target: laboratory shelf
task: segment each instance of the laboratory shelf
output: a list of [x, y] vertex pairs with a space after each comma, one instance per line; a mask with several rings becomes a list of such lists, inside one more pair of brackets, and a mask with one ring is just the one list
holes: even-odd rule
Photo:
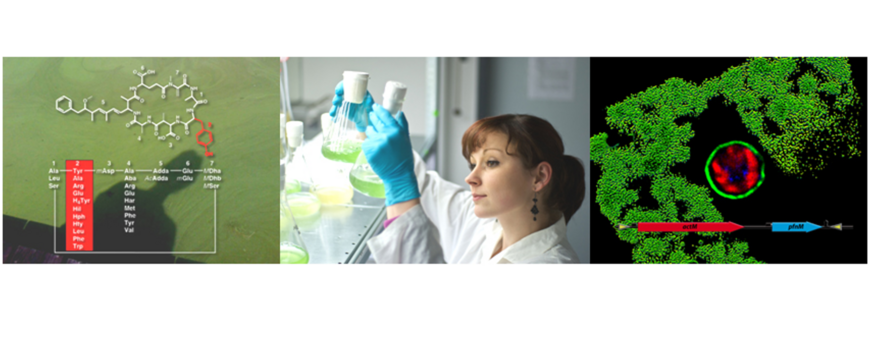
[[309, 252], [309, 263], [321, 263], [342, 264], [351, 263], [361, 254], [359, 250], [369, 237], [369, 230], [376, 229], [378, 224], [382, 225], [383, 220], [380, 216], [384, 210], [383, 199], [370, 198], [355, 191], [353, 199], [353, 205], [327, 205], [321, 206], [320, 219], [311, 226], [300, 227], [303, 240]]

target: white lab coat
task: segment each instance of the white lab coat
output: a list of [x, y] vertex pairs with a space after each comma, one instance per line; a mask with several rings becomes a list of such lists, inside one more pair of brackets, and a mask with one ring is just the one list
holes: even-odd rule
[[492, 252], [501, 239], [502, 228], [495, 218], [481, 219], [474, 214], [474, 203], [469, 189], [444, 180], [434, 171], [426, 171], [425, 164], [415, 151], [415, 170], [421, 195], [421, 203], [398, 217], [383, 232], [367, 240], [367, 245], [376, 263], [464, 263], [468, 264], [487, 263], [579, 263], [579, 259], [567, 239], [567, 230], [564, 216], [555, 224], [529, 235], [492, 257]]

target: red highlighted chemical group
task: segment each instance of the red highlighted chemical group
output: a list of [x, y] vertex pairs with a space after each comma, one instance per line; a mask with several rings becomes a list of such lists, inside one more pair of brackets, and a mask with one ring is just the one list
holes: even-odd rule
[[833, 230], [840, 231], [853, 229], [853, 225], [844, 225], [841, 223], [830, 225], [826, 220], [823, 225], [819, 225], [806, 221], [804, 222], [771, 222], [760, 225], [742, 225], [732, 222], [641, 222], [634, 224], [619, 224], [616, 228], [620, 230], [631, 229], [636, 229], [640, 232], [732, 232], [740, 230], [758, 230], [756, 231], [807, 233], [818, 230]]
[[[213, 137], [212, 132], [206, 129], [204, 124], [202, 120], [196, 119], [194, 120], [199, 121], [202, 127], [200, 131], [196, 135], [196, 142], [205, 148], [205, 157], [212, 157], [214, 154], [208, 151], [208, 145], [213, 142]], [[209, 141], [207, 143], [200, 141], [199, 136], [205, 132], [208, 134]], [[212, 128], [212, 123], [208, 121], [208, 126]]]

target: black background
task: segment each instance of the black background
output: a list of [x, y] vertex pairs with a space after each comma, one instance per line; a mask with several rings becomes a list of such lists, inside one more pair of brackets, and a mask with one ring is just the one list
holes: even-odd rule
[[[691, 149], [690, 161], [672, 166], [672, 171], [685, 176], [692, 183], [709, 187], [704, 171], [707, 158], [716, 146], [732, 140], [741, 140], [754, 146], [765, 159], [765, 179], [759, 189], [745, 199], [733, 200], [722, 197], [710, 189], [714, 204], [724, 219], [743, 225], [761, 225], [767, 222], [810, 222], [820, 225], [827, 219], [831, 225], [841, 223], [855, 226], [851, 231], [819, 230], [809, 233], [776, 233], [765, 231], [736, 231], [729, 236], [749, 242], [749, 256], [768, 263], [867, 263], [867, 232], [866, 228], [867, 196], [867, 118], [866, 114], [867, 92], [867, 58], [849, 58], [854, 83], [861, 98], [859, 144], [863, 156], [851, 159], [830, 158], [826, 168], [817, 173], [818, 180], [808, 175], [801, 179], [783, 174], [753, 136], [748, 133], [734, 105], [724, 106], [722, 96], [708, 100], [708, 107], [698, 118], [680, 117], [677, 122], [691, 121], [695, 135], [688, 144]], [[608, 132], [608, 144], [627, 144], [631, 138], [618, 136], [605, 122], [606, 108], [650, 87], [662, 84], [667, 78], [678, 77], [698, 85], [705, 79], [721, 75], [729, 68], [746, 62], [744, 58], [591, 58], [591, 135]], [[593, 188], [591, 230], [591, 263], [631, 263], [632, 245], [619, 239], [607, 218], [600, 213]], [[636, 204], [654, 209], [658, 206], [648, 193], [650, 180], [634, 181], [630, 188], [642, 187], [641, 198]], [[593, 163], [591, 171], [592, 186], [596, 185], [601, 173], [599, 165]], [[693, 234], [685, 239], [687, 246], [696, 244], [699, 238]]]

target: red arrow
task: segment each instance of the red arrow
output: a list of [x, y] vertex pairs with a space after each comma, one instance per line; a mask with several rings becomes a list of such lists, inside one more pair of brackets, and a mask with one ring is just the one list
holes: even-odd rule
[[733, 232], [744, 227], [732, 222], [671, 222], [663, 223], [657, 222], [653, 223], [645, 222], [641, 222], [636, 224], [639, 232], [719, 232], [723, 231], [728, 232]]

